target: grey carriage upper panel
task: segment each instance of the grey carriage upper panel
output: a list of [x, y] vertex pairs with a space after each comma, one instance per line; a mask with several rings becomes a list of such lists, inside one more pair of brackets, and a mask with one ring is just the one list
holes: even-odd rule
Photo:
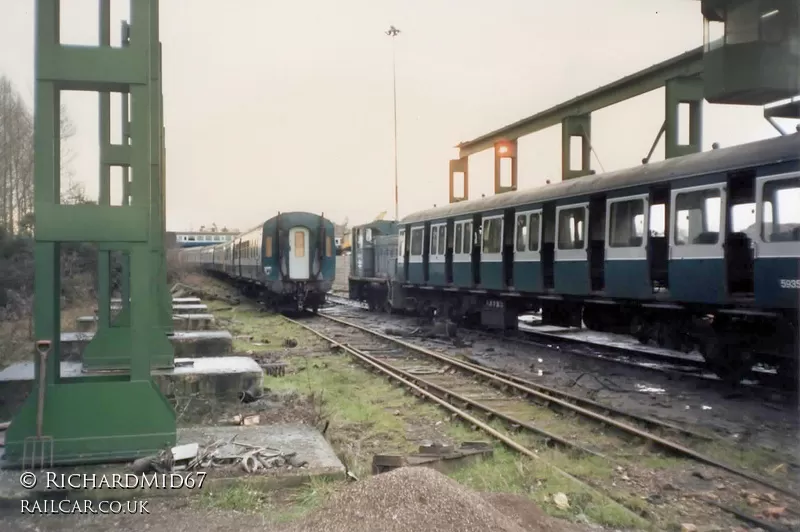
[[783, 161], [800, 157], [800, 134], [795, 134], [767, 139], [727, 148], [714, 150], [602, 174], [587, 176], [520, 191], [503, 193], [479, 199], [460, 202], [413, 213], [402, 219], [402, 224], [423, 222], [524, 205], [556, 199], [590, 194], [598, 192], [654, 183], [682, 177], [689, 177], [727, 171], [756, 165]]

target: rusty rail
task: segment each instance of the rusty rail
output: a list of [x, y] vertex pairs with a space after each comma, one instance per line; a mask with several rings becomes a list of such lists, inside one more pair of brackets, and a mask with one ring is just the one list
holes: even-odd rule
[[[603, 499], [613, 500], [617, 504], [635, 521], [641, 521], [642, 517], [609, 495], [602, 492], [595, 487], [550, 463], [530, 449], [494, 429], [484, 422], [459, 408], [438, 397], [411, 381], [419, 379], [411, 375], [331, 337], [303, 323], [284, 316], [286, 320], [307, 330], [333, 345], [342, 349], [362, 362], [395, 380], [419, 394], [453, 413], [463, 420], [477, 427], [519, 453], [545, 464], [560, 475], [582, 486], [588, 491]], [[468, 399], [450, 392], [447, 397], [456, 397], [463, 401], [473, 403]], [[494, 410], [484, 406], [489, 411]], [[573, 443], [569, 445], [576, 447]]]
[[428, 356], [485, 378], [507, 387], [511, 387], [521, 392], [567, 409], [586, 417], [652, 442], [667, 450], [726, 471], [752, 481], [800, 501], [800, 494], [789, 489], [772, 483], [768, 480], [724, 463], [695, 451], [689, 448], [633, 426], [592, 411], [532, 388], [495, 375], [483, 368], [473, 364], [463, 362], [420, 346], [414, 345], [404, 341], [347, 321], [327, 315], [319, 314], [326, 319], [353, 328]]

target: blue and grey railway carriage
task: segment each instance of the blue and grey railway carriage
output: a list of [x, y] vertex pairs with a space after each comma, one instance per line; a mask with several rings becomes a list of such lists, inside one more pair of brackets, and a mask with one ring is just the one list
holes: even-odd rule
[[325, 294], [331, 290], [335, 275], [334, 227], [332, 222], [319, 215], [305, 212], [292, 212], [279, 214], [253, 229], [237, 236], [230, 242], [203, 248], [181, 250], [181, 261], [232, 280], [247, 294], [261, 299], [277, 310], [295, 310], [310, 309], [316, 312], [325, 299]]
[[653, 341], [670, 349], [699, 349], [716, 373], [735, 381], [757, 361], [772, 363], [789, 376], [797, 373], [797, 334], [800, 293], [800, 135], [795, 134], [601, 174], [582, 177], [538, 188], [460, 202], [411, 214], [398, 224], [399, 245], [395, 279], [403, 288], [403, 306], [499, 327], [516, 327], [520, 312], [541, 311], [544, 324], [587, 327], [594, 330], [632, 333], [643, 342]]

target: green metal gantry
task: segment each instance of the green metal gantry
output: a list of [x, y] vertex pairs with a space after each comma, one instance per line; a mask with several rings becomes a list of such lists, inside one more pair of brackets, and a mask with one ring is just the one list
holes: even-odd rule
[[[174, 350], [167, 336], [171, 331], [171, 302], [166, 284], [164, 135], [158, 12], [159, 0], [130, 0], [131, 25], [123, 25], [123, 47], [110, 47], [110, 0], [100, 0], [100, 43], [98, 47], [60, 45], [60, 0], [36, 0], [35, 205], [35, 288], [34, 333], [38, 349], [47, 355], [36, 355], [34, 389], [12, 422], [6, 435], [5, 458], [9, 464], [24, 465], [26, 438], [45, 436], [51, 438], [53, 464], [61, 464], [127, 460], [153, 453], [176, 442], [175, 412], [151, 378], [151, 368], [174, 366]], [[85, 370], [81, 377], [62, 378], [60, 360], [60, 244], [64, 242], [92, 242], [99, 248], [98, 331], [84, 352]], [[100, 92], [100, 197], [97, 205], [60, 205], [59, 165], [60, 92], [66, 90]], [[123, 254], [122, 313], [111, 321], [110, 265], [112, 251]], [[123, 144], [110, 144], [110, 95], [113, 91], [123, 94]], [[110, 169], [116, 165], [123, 168], [123, 205], [110, 205]], [[41, 426], [36, 427], [40, 400], [43, 404]], [[44, 388], [37, 385], [43, 376]]]
[[[800, 3], [781, 0], [701, 0], [700, 8], [704, 21], [704, 45], [533, 115], [458, 145], [460, 158], [450, 161], [450, 203], [469, 198], [468, 156], [494, 147], [495, 157], [495, 194], [517, 189], [517, 140], [521, 137], [558, 124], [562, 125], [562, 179], [566, 180], [590, 174], [591, 136], [591, 113], [661, 87], [665, 88], [665, 120], [643, 164], [649, 162], [662, 135], [665, 139], [665, 159], [684, 156], [702, 151], [702, 105], [705, 98], [709, 103], [765, 106], [791, 97], [793, 101], [764, 108], [764, 116], [782, 134], [786, 134], [772, 119], [777, 117], [800, 118], [800, 104], [795, 100], [800, 91], [800, 55], [795, 42], [797, 20], [800, 16]], [[688, 143], [679, 143], [679, 107], [689, 105]], [[501, 186], [499, 160], [511, 158], [511, 186]], [[571, 166], [572, 141], [575, 137], [581, 140], [581, 164], [577, 169]], [[454, 195], [454, 182], [458, 174], [464, 181], [464, 193], [460, 198]], [[722, 37], [716, 38], [711, 30], [711, 23], [722, 25]]]

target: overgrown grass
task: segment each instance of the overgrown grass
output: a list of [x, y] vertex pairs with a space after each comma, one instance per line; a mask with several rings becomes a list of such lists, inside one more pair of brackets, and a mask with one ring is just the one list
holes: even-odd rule
[[292, 521], [303, 517], [321, 505], [335, 490], [343, 482], [317, 479], [313, 479], [308, 483], [299, 487], [281, 491], [262, 491], [249, 486], [237, 486], [225, 488], [217, 492], [206, 492], [193, 503], [202, 508], [246, 512], [257, 512], [265, 515], [268, 521], [275, 523], [283, 523]]
[[[487, 435], [464, 424], [452, 421], [443, 410], [429, 403], [421, 401], [383, 378], [369, 375], [347, 355], [332, 353], [326, 356], [294, 356], [286, 359], [289, 370], [284, 378], [265, 377], [265, 386], [273, 390], [295, 390], [313, 395], [330, 423], [327, 436], [349, 470], [360, 477], [370, 474], [372, 457], [375, 453], [394, 454], [414, 452], [419, 444], [408, 437], [414, 425], [438, 426], [444, 438], [452, 442], [491, 440]], [[454, 479], [477, 491], [507, 492], [523, 495], [535, 501], [552, 515], [572, 519], [584, 517], [599, 524], [621, 527], [646, 526], [645, 522], [637, 518], [610, 499], [601, 496], [559, 473], [554, 467], [562, 468], [574, 475], [586, 478], [608, 478], [612, 472], [608, 463], [596, 458], [574, 458], [558, 451], [542, 450], [542, 461], [524, 457], [498, 444], [492, 457], [465, 466], [450, 474]], [[570, 507], [562, 511], [552, 501], [552, 495], [562, 492], [570, 499]], [[536, 446], [531, 439], [518, 434], [514, 438], [527, 445]], [[496, 430], [504, 430], [501, 423], [491, 423]]]

